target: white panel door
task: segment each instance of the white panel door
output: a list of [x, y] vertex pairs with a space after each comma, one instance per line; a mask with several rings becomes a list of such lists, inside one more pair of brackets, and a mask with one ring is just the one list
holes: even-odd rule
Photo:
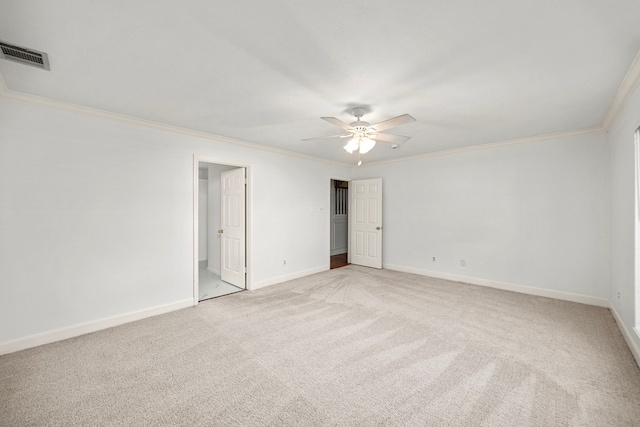
[[239, 168], [221, 173], [221, 228], [219, 232], [221, 236], [221, 280], [241, 288], [245, 289], [245, 168]]
[[350, 220], [349, 227], [351, 236], [350, 245], [350, 263], [382, 269], [382, 179], [352, 180], [349, 187], [351, 199], [349, 216]]

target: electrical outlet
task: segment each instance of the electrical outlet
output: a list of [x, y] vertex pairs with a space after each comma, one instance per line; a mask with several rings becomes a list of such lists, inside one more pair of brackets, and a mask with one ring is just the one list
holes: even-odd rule
[[619, 290], [617, 293], [617, 298], [620, 299], [621, 297], [621, 293]]
[[436, 257], [434, 257], [436, 256], [432, 257], [432, 262], [436, 262]]
[[287, 263], [287, 262], [285, 259], [283, 262], [283, 265], [286, 265]]
[[460, 263], [460, 265], [464, 267], [465, 265], [466, 267], [466, 262], [465, 260], [461, 260]]

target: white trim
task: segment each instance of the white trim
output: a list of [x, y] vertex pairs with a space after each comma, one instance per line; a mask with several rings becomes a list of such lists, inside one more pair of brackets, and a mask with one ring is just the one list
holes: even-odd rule
[[[254, 143], [237, 139], [189, 129], [88, 107], [15, 91], [9, 90], [0, 72], [0, 96], [22, 102], [44, 105], [49, 107], [71, 111], [81, 114], [101, 117], [168, 131], [185, 135], [213, 140], [310, 160], [318, 161], [355, 169], [351, 163], [345, 163], [314, 156]], [[521, 138], [480, 144], [448, 150], [444, 150], [412, 156], [363, 163], [360, 168], [446, 155], [450, 155], [473, 151], [495, 148], [550, 139], [601, 133], [607, 132], [617, 116], [624, 107], [640, 83], [640, 50], [627, 72], [600, 126]]]
[[[315, 156], [300, 153], [205, 132], [198, 131], [126, 115], [106, 111], [29, 94], [8, 90], [1, 73], [0, 76], [0, 96], [22, 102], [37, 104], [82, 114], [100, 117], [163, 130], [195, 137], [204, 138], [284, 155], [333, 164], [354, 169], [358, 167], [348, 163], [339, 162]], [[363, 163], [360, 168], [446, 155], [450, 155], [473, 151], [495, 148], [550, 139], [601, 133], [607, 131], [619, 113], [624, 107], [640, 83], [640, 52], [639, 52], [624, 78], [608, 111], [603, 120], [602, 125], [583, 129], [578, 129], [554, 133], [480, 144], [448, 150], [444, 150], [412, 156]]]
[[610, 301], [609, 308], [624, 338], [635, 360], [640, 368], [640, 350], [636, 344], [630, 332], [627, 328], [624, 322], [612, 303]]
[[534, 136], [481, 144], [474, 145], [452, 149], [444, 150], [404, 157], [363, 163], [359, 168], [361, 169], [367, 167], [376, 166], [393, 163], [417, 160], [427, 158], [451, 155], [474, 151], [498, 148], [509, 146], [534, 142], [551, 139], [564, 138], [586, 135], [597, 134], [606, 132], [606, 129], [598, 126], [587, 128]]
[[416, 160], [426, 158], [501, 147], [556, 138], [576, 136], [606, 132], [607, 129], [600, 126], [541, 135], [481, 144], [458, 148], [427, 153], [411, 156], [385, 160], [366, 162], [359, 166], [354, 166], [351, 162], [347, 163], [335, 161], [324, 158], [250, 142], [205, 132], [198, 131], [126, 115], [102, 110], [15, 91], [4, 88], [0, 85], [0, 96], [19, 102], [34, 104], [74, 112], [80, 114], [93, 116], [166, 131], [194, 137], [217, 141], [299, 158], [327, 163], [353, 169], [392, 163]]
[[200, 182], [199, 173], [199, 161], [195, 154], [193, 157], [193, 208], [192, 206], [193, 214], [193, 243], [192, 254], [193, 262], [192, 305], [197, 306], [199, 302], [199, 262], [200, 264], [199, 255], [199, 180]]
[[118, 121], [193, 137], [207, 139], [216, 141], [274, 153], [309, 160], [322, 162], [345, 167], [351, 167], [351, 164], [331, 160], [288, 150], [228, 137], [167, 124], [118, 113], [111, 112], [94, 108], [24, 93], [10, 90], [5, 87], [3, 91], [0, 84], [0, 96], [19, 102], [38, 105], [61, 110], [107, 119]]
[[635, 194], [634, 207], [636, 215], [636, 224], [634, 224], [637, 228], [637, 223], [640, 222], [640, 204], [639, 206], [640, 198], [640, 126], [634, 132], [634, 155], [635, 189]]
[[253, 246], [252, 242], [253, 232], [253, 194], [253, 167], [250, 165], [245, 166], [246, 172], [246, 192], [245, 196], [246, 198], [245, 211], [246, 215], [245, 222], [246, 237], [245, 235], [246, 245], [245, 251], [246, 265], [245, 264], [246, 279], [245, 286], [247, 290], [253, 289], [253, 275], [252, 250]]
[[623, 109], [631, 97], [635, 90], [640, 84], [640, 51], [639, 51], [623, 79], [611, 104], [602, 122], [602, 127], [608, 130], [618, 115]]
[[561, 291], [508, 283], [470, 277], [434, 271], [388, 264], [383, 264], [384, 269], [415, 274], [459, 282], [515, 292], [531, 295], [539, 296], [580, 303], [595, 306], [604, 307], [608, 308], [610, 304], [608, 299]]
[[332, 175], [330, 175], [329, 178], [329, 180], [335, 180], [349, 182], [353, 180], [354, 179], [353, 177], [349, 178], [344, 177], [340, 177]]
[[36, 334], [10, 341], [0, 343], [0, 355], [11, 353], [29, 348], [51, 343], [75, 337], [124, 324], [167, 313], [192, 306], [192, 299], [187, 299], [181, 301], [128, 313], [112, 316], [70, 326]]
[[254, 283], [251, 289], [254, 290], [281, 283], [300, 278], [326, 271], [330, 269], [330, 265], [323, 265], [325, 266], [317, 267], [313, 268], [292, 273], [280, 276]]

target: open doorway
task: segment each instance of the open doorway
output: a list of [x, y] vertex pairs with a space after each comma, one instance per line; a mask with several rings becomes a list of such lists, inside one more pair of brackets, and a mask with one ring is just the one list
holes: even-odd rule
[[194, 256], [194, 305], [201, 301], [242, 291], [247, 288], [247, 243], [248, 239], [247, 226], [247, 168], [234, 165], [215, 163], [196, 157], [194, 163], [197, 176], [194, 191]]
[[348, 256], [349, 220], [349, 182], [335, 179], [330, 179], [330, 269], [342, 267], [349, 264]]

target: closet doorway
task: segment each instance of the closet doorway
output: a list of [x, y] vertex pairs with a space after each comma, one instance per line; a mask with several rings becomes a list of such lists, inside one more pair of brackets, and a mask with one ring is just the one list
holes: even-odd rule
[[330, 179], [330, 269], [342, 267], [349, 264], [348, 254], [349, 236], [349, 182], [344, 180]]
[[248, 191], [248, 167], [217, 162], [213, 159], [194, 156], [195, 179], [194, 186], [194, 305], [201, 301], [242, 291], [248, 287], [248, 261], [249, 223], [247, 215], [249, 202]]

